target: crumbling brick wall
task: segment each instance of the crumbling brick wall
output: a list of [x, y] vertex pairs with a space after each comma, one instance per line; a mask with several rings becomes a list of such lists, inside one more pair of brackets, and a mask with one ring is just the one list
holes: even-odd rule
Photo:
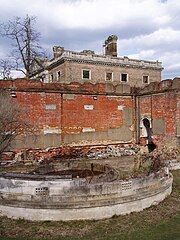
[[[175, 79], [174, 81], [164, 81], [157, 85], [154, 89], [149, 86], [149, 92], [146, 88], [146, 92], [142, 93], [142, 95], [138, 97], [138, 101], [139, 123], [144, 117], [150, 120], [151, 125], [155, 143], [169, 145], [177, 145], [177, 139], [179, 135], [178, 129], [180, 117], [179, 116], [179, 85], [176, 84], [180, 81]], [[144, 142], [144, 138], [140, 135], [140, 142]], [[178, 85], [174, 88], [173, 85]]]
[[140, 135], [140, 121], [145, 117], [150, 119], [154, 138], [159, 143], [177, 144], [180, 134], [180, 126], [179, 122], [180, 116], [180, 109], [179, 78], [172, 81], [163, 81], [160, 83], [153, 83], [142, 89], [138, 90], [122, 84], [108, 84], [98, 83], [94, 84], [86, 83], [82, 84], [78, 83], [64, 84], [45, 84], [37, 80], [32, 80], [19, 79], [11, 81], [0, 81], [0, 89], [4, 89], [8, 90], [10, 94], [14, 92], [13, 99], [26, 109], [25, 116], [35, 128], [34, 134], [26, 134], [26, 136], [19, 136], [13, 144], [13, 148], [45, 148], [56, 147], [69, 144], [74, 145], [98, 145], [102, 144], [106, 145], [111, 144], [142, 142], [145, 144], [147, 138]]

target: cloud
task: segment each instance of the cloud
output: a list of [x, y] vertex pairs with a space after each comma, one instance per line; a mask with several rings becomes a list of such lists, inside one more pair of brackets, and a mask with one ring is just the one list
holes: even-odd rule
[[[161, 25], [169, 21], [169, 17], [165, 16], [163, 8], [159, 8], [161, 4], [160, 2], [152, 0], [141, 1], [135, 0], [128, 0], [124, 1], [120, 0], [97, 0], [87, 1], [76, 1], [73, 3], [69, 4], [69, 2], [61, 1], [52, 1], [47, 7], [43, 8], [44, 13], [48, 12], [52, 12], [51, 20], [53, 24], [57, 24], [57, 28], [63, 26], [68, 29], [76, 28], [82, 28], [97, 29], [108, 28], [115, 25], [123, 28], [128, 25], [134, 21], [141, 25], [146, 24], [150, 22], [156, 27], [155, 25]], [[49, 2], [45, 1], [47, 3]]]
[[[161, 2], [156, 0], [110, 0], [77, 0], [73, 1], [55, 0], [32, 0], [28, 5], [26, 0], [14, 0], [13, 2], [1, 0], [3, 3], [1, 11], [4, 12], [3, 19], [5, 15], [13, 16], [12, 12], [17, 14], [15, 15], [22, 15], [27, 13], [33, 15], [37, 15], [40, 20], [45, 24], [49, 26], [55, 26], [57, 30], [62, 28], [71, 29], [78, 29], [82, 28], [93, 29], [100, 29], [104, 28], [106, 29], [110, 27], [115, 26], [122, 28], [126, 27], [135, 22], [139, 25], [146, 25], [151, 24], [155, 28], [160, 25], [166, 24], [169, 20], [169, 17], [165, 15], [166, 12]], [[16, 7], [16, 12], [12, 10], [15, 5]]]
[[[125, 53], [127, 49], [130, 49], [130, 54], [125, 54], [129, 56], [128, 57], [132, 58], [139, 59], [158, 60], [162, 62], [164, 67], [163, 76], [163, 78], [166, 78], [166, 73], [169, 77], [171, 71], [172, 78], [173, 77], [175, 77], [177, 73], [178, 67], [180, 67], [180, 48], [179, 44], [180, 34], [180, 30], [175, 30], [170, 27], [162, 29], [159, 29], [150, 34], [146, 35], [141, 35], [133, 38], [127, 39], [123, 39], [120, 43], [120, 53]], [[132, 46], [134, 46], [133, 50]]]
[[135, 36], [137, 37], [127, 39], [123, 39], [122, 42], [121, 47], [123, 51], [124, 49], [134, 45], [136, 46], [136, 50], [140, 51], [143, 49], [148, 49], [152, 48], [156, 51], [158, 52], [163, 49], [167, 51], [172, 51], [177, 49], [180, 36], [180, 30], [175, 30], [169, 27], [168, 28], [160, 29], [157, 30], [149, 34], [145, 35]]
[[[180, 35], [180, 0], [174, 0], [110, 0], [32, 0], [30, 1], [26, 0], [0, 0], [1, 8], [0, 7], [1, 20], [6, 21], [14, 16], [20, 16], [24, 17], [27, 14], [37, 16], [37, 27], [42, 35], [41, 44], [51, 51], [53, 45], [61, 45], [67, 49], [76, 50], [90, 49], [102, 54], [102, 45], [104, 40], [111, 34], [116, 34], [119, 38], [118, 44], [119, 46], [119, 55], [122, 56], [126, 55], [130, 57], [139, 58], [150, 60], [154, 60], [158, 59], [163, 62], [165, 68], [163, 76], [170, 75], [174, 78], [174, 74], [180, 75], [179, 64], [180, 60], [178, 56], [180, 55], [179, 39]], [[2, 50], [0, 56], [8, 51], [9, 42], [7, 42], [3, 39], [0, 39], [0, 50]]]

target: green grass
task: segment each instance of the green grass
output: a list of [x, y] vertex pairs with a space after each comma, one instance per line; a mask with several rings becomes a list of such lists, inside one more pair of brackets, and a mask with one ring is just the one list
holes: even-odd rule
[[95, 221], [86, 221], [56, 222], [47, 221], [41, 222], [32, 222], [20, 219], [21, 220], [12, 220], [5, 217], [0, 217], [0, 239], [3, 240], [36, 240], [40, 239], [47, 240], [119, 240], [180, 240], [180, 170], [173, 171], [174, 180], [173, 185], [173, 191], [171, 195], [157, 206], [153, 206], [141, 212], [137, 212], [122, 216], [115, 216], [110, 219]]

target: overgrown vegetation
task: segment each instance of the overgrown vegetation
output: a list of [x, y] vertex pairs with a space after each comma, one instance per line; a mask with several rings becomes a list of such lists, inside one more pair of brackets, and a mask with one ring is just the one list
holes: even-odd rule
[[133, 176], [136, 177], [140, 175], [148, 175], [151, 173], [160, 171], [164, 166], [166, 166], [168, 161], [172, 160], [179, 161], [180, 155], [179, 149], [174, 147], [161, 146], [157, 149], [156, 149], [150, 153], [143, 153], [139, 152], [135, 155], [134, 160], [134, 171]]
[[171, 195], [161, 203], [158, 205], [137, 213], [133, 213], [123, 216], [114, 216], [113, 218], [99, 221], [82, 221], [60, 222], [53, 222], [49, 221], [39, 222], [32, 222], [21, 219], [17, 220], [12, 220], [5, 217], [0, 217], [0, 240], [8, 240], [12, 239], [21, 240], [30, 239], [36, 240], [41, 239], [52, 240], [141, 240], [179, 240], [180, 238], [180, 170], [173, 171], [174, 180], [173, 187], [173, 191]]
[[18, 134], [26, 132], [32, 130], [32, 126], [30, 124], [27, 119], [23, 118], [24, 113], [25, 115], [25, 110], [16, 103], [13, 100], [10, 95], [10, 93], [4, 91], [0, 91], [0, 160], [1, 158], [1, 154], [9, 147], [11, 143]]

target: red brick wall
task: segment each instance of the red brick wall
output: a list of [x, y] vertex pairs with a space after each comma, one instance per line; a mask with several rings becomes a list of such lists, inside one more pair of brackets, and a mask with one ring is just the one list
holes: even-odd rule
[[[98, 131], [106, 131], [110, 128], [122, 127], [123, 123], [123, 111], [117, 109], [119, 105], [132, 109], [133, 105], [132, 99], [123, 97], [124, 96], [118, 97], [113, 97], [102, 95], [98, 95], [96, 100], [92, 99], [94, 95], [85, 95], [79, 94], [74, 96], [74, 100], [63, 100], [63, 127], [65, 133], [75, 133], [82, 132], [82, 127], [89, 127], [93, 128]], [[83, 105], [93, 105], [93, 110], [85, 110]]]
[[[112, 93], [107, 95], [105, 90], [106, 88], [105, 84], [92, 84], [88, 83], [82, 84], [74, 83], [70, 85], [56, 84], [44, 84], [36, 80], [26, 81], [28, 80], [17, 80], [15, 81], [0, 82], [0, 87], [3, 88], [12, 88], [16, 93], [16, 98], [14, 98], [25, 110], [25, 117], [36, 129], [35, 133], [44, 136], [50, 134], [60, 134], [61, 140], [57, 137], [55, 141], [60, 141], [56, 144], [64, 144], [64, 135], [76, 135], [81, 134], [80, 139], [76, 139], [76, 142], [86, 140], [87, 134], [89, 134], [88, 139], [92, 143], [97, 140], [101, 142], [101, 137], [98, 133], [102, 134], [102, 142], [107, 137], [110, 142], [118, 141], [118, 134], [116, 137], [116, 129], [122, 128], [121, 131], [125, 131], [131, 128], [133, 123], [132, 121], [133, 117], [133, 98], [130, 96], [118, 96], [114, 93], [116, 90], [116, 86], [113, 86]], [[124, 109], [129, 112], [130, 121], [126, 125]], [[85, 105], [93, 106], [93, 110], [86, 110]], [[37, 148], [40, 141], [42, 146], [44, 145], [42, 138], [37, 141]], [[133, 140], [133, 130], [130, 137], [128, 138]], [[121, 139], [123, 139], [121, 132], [117, 133], [121, 135]], [[48, 140], [48, 144], [51, 144], [51, 140]], [[111, 137], [113, 133], [114, 139], [112, 140]], [[28, 141], [24, 140], [28, 145], [29, 138]], [[68, 138], [67, 142], [72, 140]], [[109, 128], [110, 130], [110, 136], [109, 133]]]
[[[172, 91], [168, 91], [170, 92], [159, 93], [150, 95], [147, 95], [139, 97], [139, 114], [141, 118], [144, 116], [149, 116], [152, 121], [152, 132], [155, 127], [155, 125], [156, 121], [161, 120], [162, 123], [165, 123], [165, 131], [160, 134], [154, 134], [155, 140], [155, 141], [162, 142], [169, 141], [173, 141], [175, 138], [177, 134], [176, 130], [177, 114], [178, 109], [177, 108], [177, 97], [176, 92]], [[140, 142], [144, 141], [140, 138]], [[159, 126], [160, 129], [163, 126]]]
[[[131, 97], [113, 97], [102, 95], [97, 96], [97, 100], [93, 99], [94, 95], [73, 94], [74, 99], [63, 99], [63, 94], [59, 93], [30, 92], [17, 92], [16, 100], [20, 105], [26, 109], [25, 117], [29, 119], [30, 123], [39, 129], [39, 132], [49, 129], [57, 129], [62, 130], [62, 134], [73, 134], [82, 133], [83, 128], [90, 128], [95, 129], [96, 132], [108, 131], [109, 128], [117, 128], [122, 127], [123, 123], [123, 110], [118, 110], [118, 106], [122, 106], [132, 110], [133, 106], [133, 102]], [[93, 105], [93, 110], [85, 110], [83, 105]], [[51, 109], [47, 110], [46, 107], [48, 105], [52, 105], [56, 106], [56, 109]]]
[[[29, 119], [31, 124], [42, 130], [43, 129], [47, 126], [61, 128], [61, 95], [59, 94], [54, 93], [34, 92], [17, 92], [17, 96], [16, 99], [21, 106], [25, 109], [25, 117]], [[46, 110], [46, 105], [52, 105], [52, 104], [56, 105], [56, 110]]]
[[[120, 135], [126, 135], [126, 132], [132, 134], [131, 142], [133, 142], [134, 130], [136, 128], [134, 120], [134, 108], [135, 104], [133, 94], [125, 93], [116, 93], [117, 86], [112, 87], [110, 92], [106, 93], [106, 84], [92, 84], [88, 83], [82, 84], [77, 83], [67, 84], [44, 84], [37, 80], [26, 80], [19, 79], [14, 81], [0, 81], [0, 89], [9, 89], [16, 92], [16, 98], [13, 99], [26, 109], [25, 116], [37, 129], [36, 133], [41, 134], [42, 140], [46, 131], [52, 131], [52, 133], [59, 134], [60, 138], [53, 138], [52, 141], [58, 141], [57, 145], [63, 144], [63, 139], [64, 135], [72, 135], [76, 136], [81, 134], [81, 138], [86, 137], [83, 132], [84, 128], [89, 128], [96, 133], [104, 133], [103, 138], [108, 137], [113, 135], [114, 139], [112, 141], [118, 140], [118, 135], [115, 137], [117, 128]], [[177, 131], [180, 117], [180, 98], [177, 89], [173, 90], [171, 81], [167, 84], [159, 83], [154, 91], [152, 84], [149, 86], [150, 90], [146, 89], [138, 93], [137, 115], [137, 131], [139, 131], [139, 123], [142, 116], [149, 116], [152, 120], [152, 130], [155, 132], [154, 137], [159, 141], [173, 141], [176, 137], [178, 131], [180, 136], [180, 127]], [[93, 110], [85, 110], [84, 105], [93, 105]], [[46, 145], [51, 147], [51, 137]], [[164, 91], [164, 87], [171, 89]], [[123, 108], [118, 110], [118, 106]], [[158, 126], [161, 131], [158, 132]], [[93, 96], [97, 97], [96, 101]], [[140, 141], [144, 140], [139, 138]]]

